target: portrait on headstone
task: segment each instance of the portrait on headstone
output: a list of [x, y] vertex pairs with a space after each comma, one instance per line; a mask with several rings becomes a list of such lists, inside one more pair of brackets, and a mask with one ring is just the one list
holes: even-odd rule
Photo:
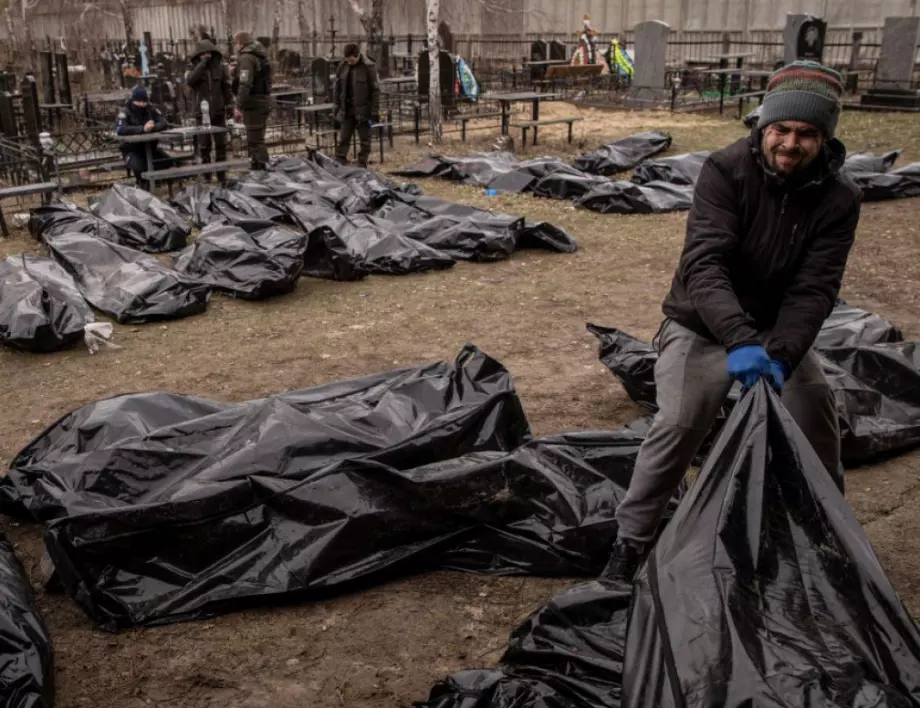
[[815, 19], [803, 23], [799, 32], [799, 41], [797, 51], [797, 58], [821, 62], [823, 56], [824, 38], [824, 30], [826, 25], [823, 21]]

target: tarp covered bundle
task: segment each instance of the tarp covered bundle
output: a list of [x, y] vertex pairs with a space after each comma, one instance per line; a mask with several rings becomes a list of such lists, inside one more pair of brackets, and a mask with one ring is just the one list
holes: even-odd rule
[[905, 198], [910, 198], [920, 196], [920, 162], [910, 164], [900, 168], [881, 173], [861, 172], [852, 173], [851, 177], [863, 192], [863, 202], [876, 201]]
[[[645, 160], [668, 148], [672, 142], [669, 135], [655, 131], [634, 135], [604, 146], [591, 154], [579, 157], [570, 165], [555, 157], [544, 157], [523, 161], [506, 152], [478, 153], [464, 157], [432, 156], [395, 173], [407, 177], [434, 177], [482, 186], [497, 192], [512, 193], [532, 193], [536, 196], [564, 200], [574, 200], [578, 205], [599, 213], [660, 213], [689, 209], [696, 178], [708, 153], [681, 155], [657, 161], [647, 170], [641, 170]], [[607, 176], [638, 167], [634, 181], [612, 180]]]
[[36, 605], [30, 582], [9, 541], [0, 531], [0, 704], [6, 708], [53, 708], [54, 702], [53, 650], [50, 636]]
[[167, 393], [125, 395], [84, 406], [63, 417], [17, 455], [0, 483], [3, 512], [46, 522], [45, 544], [67, 592], [103, 627], [112, 628], [189, 619], [283, 597], [298, 598], [392, 575], [442, 567], [484, 572], [559, 575], [597, 574], [616, 532], [613, 512], [628, 484], [640, 438], [628, 431], [573, 434], [530, 440], [529, 427], [507, 371], [496, 361], [469, 345], [453, 361], [408, 368], [233, 405]]
[[119, 244], [150, 253], [174, 251], [184, 247], [190, 234], [190, 226], [177, 211], [147, 191], [123, 184], [115, 184], [90, 206], [93, 214], [116, 227]]
[[120, 239], [119, 232], [115, 226], [85, 210], [79, 208], [71, 203], [58, 201], [31, 209], [28, 228], [31, 235], [37, 239], [42, 239], [66, 233], [87, 233], [118, 244]]
[[682, 154], [645, 162], [638, 166], [630, 180], [637, 184], [648, 184], [654, 182], [663, 182], [675, 185], [685, 185], [694, 186], [705, 163], [711, 154], [710, 151]]
[[574, 161], [574, 166], [578, 169], [590, 174], [608, 176], [631, 170], [647, 159], [669, 148], [672, 140], [670, 135], [656, 131], [649, 131], [624, 138], [600, 147], [592, 153], [577, 157]]
[[49, 352], [61, 349], [83, 338], [86, 326], [94, 321], [94, 316], [73, 279], [62, 267], [50, 259], [28, 255], [16, 255], [0, 261], [0, 344], [32, 352]]
[[699, 476], [656, 543], [634, 584], [598, 581], [577, 585], [557, 595], [514, 630], [498, 668], [460, 671], [434, 687], [427, 701], [414, 704], [418, 708], [724, 708], [815, 706], [823, 708], [903, 708], [920, 705], [920, 632], [894, 591], [855, 516], [805, 438], [764, 381], [740, 400], [716, 441]]
[[175, 261], [175, 269], [192, 279], [235, 297], [254, 300], [291, 292], [295, 287], [303, 268], [306, 239], [305, 235], [281, 226], [274, 226], [250, 233], [237, 226], [213, 224], [202, 231], [191, 246], [181, 253]]
[[[815, 344], [826, 377], [836, 399], [841, 430], [842, 460], [848, 466], [860, 465], [920, 445], [920, 350], [915, 342], [902, 342], [900, 331], [885, 319], [840, 302], [822, 328]], [[601, 360], [621, 382], [631, 398], [651, 411], [656, 410], [654, 368], [658, 355], [653, 346], [640, 341], [617, 329], [588, 325], [588, 329], [599, 338]], [[739, 390], [736, 386], [726, 403], [728, 409], [737, 401]]]
[[68, 233], [45, 239], [53, 259], [72, 276], [84, 298], [93, 306], [123, 323], [139, 323], [200, 313], [205, 310], [210, 294], [209, 286], [190, 279], [161, 263], [154, 257], [107, 241], [89, 234]]

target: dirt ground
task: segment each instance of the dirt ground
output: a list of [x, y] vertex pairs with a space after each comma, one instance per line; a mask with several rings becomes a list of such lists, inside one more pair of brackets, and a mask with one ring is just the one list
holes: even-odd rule
[[[653, 335], [683, 237], [685, 215], [605, 216], [573, 209], [568, 203], [526, 197], [487, 197], [482, 190], [423, 180], [420, 184], [428, 194], [553, 222], [571, 232], [581, 247], [573, 256], [530, 251], [496, 264], [460, 264], [450, 271], [398, 278], [374, 277], [355, 283], [302, 280], [294, 294], [255, 304], [215, 296], [205, 315], [164, 324], [115, 327], [115, 341], [124, 348], [91, 357], [80, 348], [42, 357], [0, 350], [2, 417], [0, 425], [0, 467], [56, 417], [82, 404], [119, 393], [160, 389], [235, 401], [435, 359], [453, 358], [464, 342], [473, 342], [500, 360], [511, 370], [536, 435], [582, 428], [614, 428], [639, 412], [599, 361], [585, 322], [616, 326], [643, 338]], [[495, 664], [513, 627], [532, 610], [571, 581], [426, 574], [324, 602], [235, 613], [212, 620], [110, 635], [97, 630], [67, 597], [44, 594], [39, 585], [40, 534], [36, 527], [4, 523], [33, 582], [54, 641], [59, 707], [185, 706], [359, 708], [406, 706], [427, 696], [430, 685], [454, 670]], [[843, 292], [848, 301], [892, 319], [912, 339], [920, 338], [919, 199], [865, 205]], [[914, 616], [920, 616], [920, 453], [915, 453], [848, 473], [848, 496], [896, 587]], [[563, 129], [545, 131], [534, 153], [567, 155], [643, 129], [662, 129], [674, 135], [673, 153], [721, 147], [745, 132], [738, 120], [645, 113], [612, 113], [563, 105], [546, 109], [543, 115], [583, 113], [573, 146], [565, 145]], [[905, 148], [902, 163], [920, 159], [920, 134], [915, 116], [848, 113], [839, 133], [851, 150]], [[488, 148], [495, 130], [479, 132], [465, 145], [451, 139], [442, 149], [453, 154]], [[427, 148], [402, 139], [383, 169], [410, 162]], [[40, 250], [23, 231], [0, 243], [0, 256]]]

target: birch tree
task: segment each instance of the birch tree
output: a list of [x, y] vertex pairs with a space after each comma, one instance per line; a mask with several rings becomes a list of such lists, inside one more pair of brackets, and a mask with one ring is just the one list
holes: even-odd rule
[[439, 49], [440, 51], [438, 28], [440, 12], [440, 0], [426, 0], [427, 12], [427, 30], [429, 65], [429, 119], [433, 143], [440, 143], [443, 134], [440, 84], [439, 65]]
[[[223, 24], [223, 36], [227, 38], [228, 46], [228, 56], [232, 51], [232, 43], [233, 29], [231, 19], [229, 0], [220, 0], [220, 7]], [[215, 37], [215, 41], [221, 46], [217, 36]]]
[[280, 27], [284, 9], [285, 0], [275, 0], [272, 21], [271, 43], [272, 43], [270, 55], [273, 62], [277, 62], [278, 56], [278, 47], [280, 39]]
[[133, 48], [135, 43], [133, 18], [132, 18], [128, 0], [118, 0], [119, 9], [124, 26], [126, 42], [129, 50]]

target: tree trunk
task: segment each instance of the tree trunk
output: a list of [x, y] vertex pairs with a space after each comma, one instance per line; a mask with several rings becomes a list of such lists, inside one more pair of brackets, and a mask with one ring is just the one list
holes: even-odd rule
[[297, 7], [298, 27], [302, 44], [301, 50], [301, 54], [303, 54], [305, 50], [305, 43], [309, 36], [310, 32], [306, 9], [306, 0], [297, 0]]
[[370, 16], [367, 25], [367, 43], [368, 53], [372, 56], [379, 62], [381, 58], [379, 48], [383, 33], [383, 0], [371, 0]]
[[280, 27], [283, 14], [284, 4], [285, 0], [275, 0], [274, 10], [273, 14], [271, 39], [272, 43], [270, 55], [273, 63], [277, 63], [280, 35]]
[[15, 58], [18, 41], [13, 18], [12, 7], [12, 1], [6, 3], [6, 6], [4, 12], [9, 41], [10, 53], [10, 61], [15, 63]]
[[125, 37], [127, 46], [129, 51], [133, 49], [135, 44], [133, 19], [128, 4], [128, 0], [119, 0], [119, 3], [125, 31]]
[[429, 118], [433, 143], [440, 143], [443, 134], [442, 125], [439, 66], [439, 45], [438, 26], [440, 10], [440, 0], [427, 0], [427, 28], [429, 63]]
[[215, 42], [220, 48], [221, 44], [221, 37], [226, 38], [227, 44], [227, 48], [226, 56], [229, 56], [232, 52], [233, 39], [232, 41], [233, 32], [230, 9], [229, 0], [220, 0], [221, 17], [223, 22], [223, 33], [220, 37], [215, 37]]
[[21, 0], [21, 9], [22, 35], [23, 48], [21, 54], [28, 69], [34, 70], [32, 46], [32, 39], [31, 30], [28, 21], [28, 12], [30, 8], [28, 0]]

